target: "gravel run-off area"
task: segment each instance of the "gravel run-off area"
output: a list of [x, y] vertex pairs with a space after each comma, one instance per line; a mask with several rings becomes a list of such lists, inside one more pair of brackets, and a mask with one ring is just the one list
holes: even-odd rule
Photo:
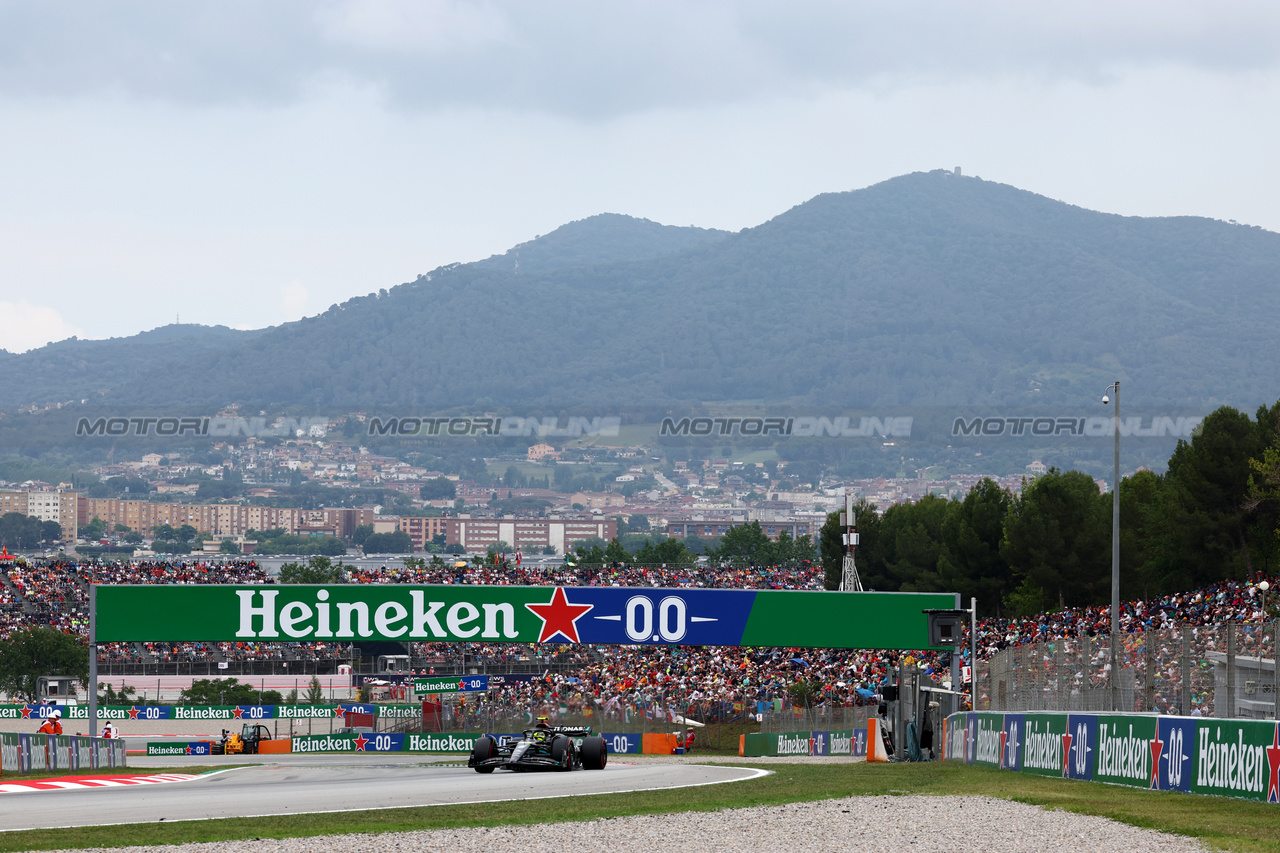
[[987, 853], [1042, 851], [1049, 853], [1138, 850], [1150, 853], [1206, 850], [1198, 841], [1144, 829], [1139, 829], [1102, 818], [1050, 810], [994, 798], [904, 795], [848, 798], [777, 806], [616, 818], [535, 826], [506, 826], [287, 839], [216, 842], [172, 846], [115, 848], [111, 851], [182, 851], [188, 853], [393, 853], [400, 851], [448, 851], [452, 853], [491, 853], [496, 850], [536, 851], [675, 850], [684, 853], [755, 850], [794, 853], [829, 853], [833, 851], [937, 851], [978, 850]]

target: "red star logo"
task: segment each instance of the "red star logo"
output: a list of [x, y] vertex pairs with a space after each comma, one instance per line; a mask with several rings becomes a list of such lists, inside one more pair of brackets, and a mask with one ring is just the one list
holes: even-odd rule
[[341, 706], [335, 706], [334, 711], [334, 716], [339, 717], [343, 716], [344, 712]]
[[[1159, 767], [1159, 763], [1164, 743], [1159, 739], [1158, 730], [1150, 744], [1152, 759], [1150, 789], [1158, 789]], [[1170, 759], [1172, 762], [1173, 758], [1171, 755]]]
[[23, 719], [30, 719], [32, 710], [29, 706], [24, 706], [21, 711]]
[[1280, 803], [1280, 723], [1277, 723], [1272, 746], [1266, 748], [1266, 751], [1270, 774], [1270, 779], [1268, 791], [1268, 803]]
[[576, 621], [592, 609], [595, 605], [573, 605], [568, 603], [563, 587], [556, 587], [550, 602], [546, 604], [525, 604], [526, 607], [544, 622], [537, 642], [542, 643], [559, 634], [566, 638], [570, 643], [580, 643]]
[[354, 744], [357, 751], [366, 751], [365, 748], [370, 741], [362, 736], [364, 734], [358, 734], [354, 741]]
[[999, 738], [1000, 742], [1000, 766], [1007, 766], [1006, 755], [1006, 748], [1008, 735], [1006, 731], [1001, 731]]
[[466, 680], [461, 680], [458, 684], [458, 688], [459, 692], [465, 691], [466, 684]]
[[1062, 774], [1064, 778], [1068, 776], [1068, 770], [1070, 755], [1071, 744], [1073, 739], [1071, 733], [1063, 733], [1062, 738], [1063, 747], [1062, 752], [1063, 759]]
[[238, 719], [242, 719], [243, 710], [240, 706], [236, 706], [233, 710], [233, 714], [234, 718]]
[[186, 754], [188, 755], [192, 755], [193, 753], [193, 748], [190, 744], [186, 748]]
[[139, 712], [135, 705], [131, 707], [128, 712], [132, 720], [137, 720]]

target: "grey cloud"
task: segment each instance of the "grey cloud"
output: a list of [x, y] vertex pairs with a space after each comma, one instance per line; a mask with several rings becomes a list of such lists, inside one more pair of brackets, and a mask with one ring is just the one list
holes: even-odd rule
[[1250, 0], [1227, 4], [1082, 1], [1068, 5], [993, 0], [985, 2], [695, 2], [456, 2], [452, 0], [332, 0], [179, 4], [146, 1], [107, 3], [0, 1], [0, 96], [77, 98], [110, 95], [163, 102], [279, 104], [296, 102], [332, 84], [377, 88], [392, 105], [413, 111], [452, 106], [540, 111], [577, 117], [607, 117], [645, 110], [717, 104], [868, 84], [880, 86], [997, 74], [1092, 79], [1139, 66], [1180, 65], [1226, 71], [1274, 66], [1280, 56], [1280, 4]]

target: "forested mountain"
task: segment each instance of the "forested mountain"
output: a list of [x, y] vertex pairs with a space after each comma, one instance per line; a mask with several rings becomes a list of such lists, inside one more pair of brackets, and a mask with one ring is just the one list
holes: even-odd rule
[[[750, 400], [847, 406], [1045, 404], [1095, 399], [1107, 383], [1119, 377], [1145, 402], [1254, 405], [1280, 397], [1280, 371], [1275, 370], [1274, 323], [1280, 312], [1280, 233], [1199, 218], [1146, 219], [1097, 213], [981, 179], [936, 172], [906, 175], [863, 190], [821, 195], [757, 227], [733, 234], [666, 227], [621, 216], [592, 217], [520, 246], [503, 256], [439, 269], [411, 283], [348, 301], [321, 315], [260, 332], [253, 345], [199, 346], [178, 361], [142, 368], [135, 357], [101, 355], [93, 387], [111, 387], [107, 401], [126, 404], [243, 402], [258, 406], [484, 406], [662, 405], [680, 401]], [[31, 402], [37, 387], [26, 375], [42, 367], [66, 343], [3, 360], [0, 402]]]
[[81, 340], [74, 337], [19, 355], [0, 349], [0, 405], [44, 404], [99, 397], [101, 392], [117, 389], [126, 384], [162, 373], [175, 363], [209, 351], [242, 345], [261, 336], [265, 330], [243, 331], [225, 327], [174, 323], [132, 336], [99, 340]]
[[651, 259], [714, 242], [729, 236], [730, 232], [692, 227], [667, 226], [647, 220], [616, 214], [601, 214], [569, 223], [548, 234], [518, 245], [505, 253], [478, 262], [473, 266], [512, 272], [534, 273], [569, 267]]

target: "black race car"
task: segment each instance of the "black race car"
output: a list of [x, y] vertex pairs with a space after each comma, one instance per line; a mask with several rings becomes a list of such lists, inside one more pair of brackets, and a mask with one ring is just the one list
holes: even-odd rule
[[[592, 736], [590, 727], [549, 727], [524, 730], [518, 739], [506, 739], [501, 743], [491, 736], [479, 737], [472, 749], [468, 765], [480, 773], [490, 773], [499, 768], [515, 771], [546, 770], [566, 771], [578, 769], [604, 769], [607, 762], [607, 749], [603, 737]], [[581, 738], [581, 747], [575, 743], [575, 738]]]

